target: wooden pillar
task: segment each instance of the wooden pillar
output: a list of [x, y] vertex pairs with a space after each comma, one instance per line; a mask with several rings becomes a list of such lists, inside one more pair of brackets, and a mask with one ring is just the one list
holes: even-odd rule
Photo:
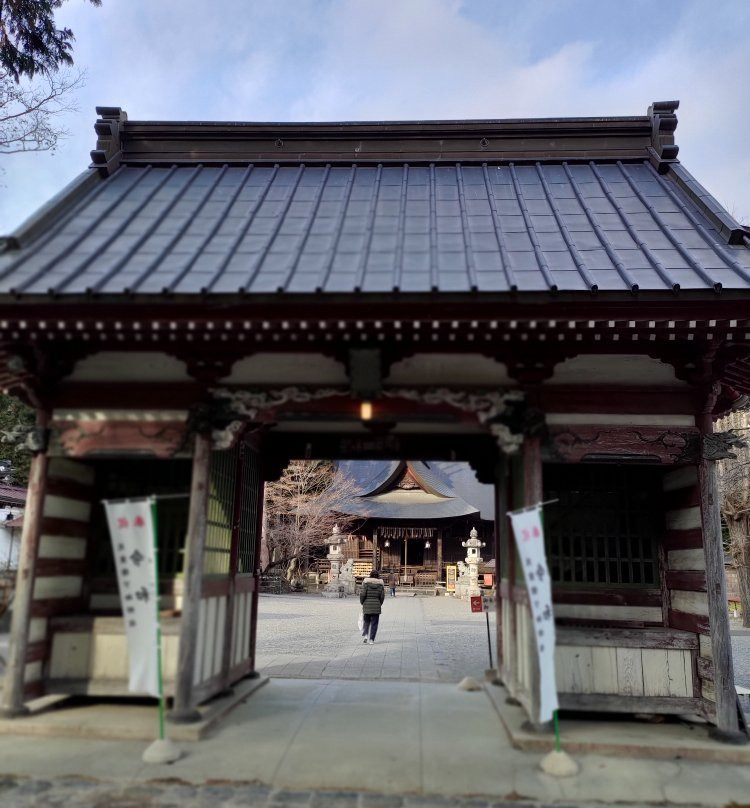
[[236, 451], [235, 480], [233, 499], [233, 507], [231, 527], [230, 559], [224, 641], [222, 652], [222, 668], [221, 672], [223, 688], [228, 688], [230, 684], [229, 677], [231, 666], [231, 656], [235, 617], [236, 591], [236, 578], [238, 573], [239, 545], [244, 477], [244, 460], [247, 449], [241, 442]]
[[[503, 657], [503, 607], [500, 583], [503, 575], [502, 560], [502, 549], [508, 545], [508, 520], [507, 513], [508, 509], [507, 486], [507, 458], [502, 454], [496, 467], [494, 497], [494, 537], [496, 618], [496, 649], [497, 671], [499, 676], [506, 661]], [[512, 602], [504, 606], [512, 610]]]
[[[9, 655], [0, 705], [0, 715], [7, 718], [17, 717], [28, 712], [24, 704], [24, 682], [36, 565], [41, 529], [47, 478], [48, 458], [46, 451], [36, 453], [31, 463], [27, 497], [24, 514], [21, 543], [12, 613]], [[36, 422], [40, 428], [46, 430], [48, 419], [47, 413], [41, 411]]]
[[[524, 506], [533, 505], [543, 500], [542, 463], [541, 454], [541, 441], [539, 437], [526, 435], [523, 447], [524, 457]], [[529, 632], [528, 640], [530, 644], [529, 652], [530, 660], [530, 698], [529, 705], [530, 719], [535, 728], [540, 729], [547, 728], [539, 722], [540, 698], [540, 670], [533, 632]], [[515, 558], [511, 562], [515, 568]]]
[[211, 444], [210, 434], [197, 433], [195, 438], [186, 548], [185, 586], [180, 631], [179, 650], [173, 709], [169, 714], [169, 719], [176, 723], [188, 723], [200, 720], [201, 716], [193, 702], [193, 681], [202, 589], [205, 540], [206, 536]]
[[258, 547], [264, 532], [265, 518], [265, 482], [262, 476], [258, 476], [256, 505], [256, 534], [254, 566], [254, 579], [252, 595], [249, 653], [251, 661], [251, 671], [249, 676], [255, 677], [259, 675], [255, 669], [257, 634], [259, 595], [261, 576], [261, 570], [258, 564]]
[[437, 542], [437, 547], [436, 551], [437, 555], [437, 581], [442, 581], [443, 559], [443, 531], [442, 529], [438, 531]]
[[710, 409], [700, 419], [699, 426], [703, 435], [704, 448], [699, 467], [699, 478], [705, 564], [716, 703], [716, 727], [713, 733], [718, 739], [732, 742], [747, 741], [746, 736], [739, 731], [736, 692], [735, 688], [724, 564], [718, 482], [715, 461], [706, 459], [705, 444], [706, 436], [712, 435], [713, 427]]

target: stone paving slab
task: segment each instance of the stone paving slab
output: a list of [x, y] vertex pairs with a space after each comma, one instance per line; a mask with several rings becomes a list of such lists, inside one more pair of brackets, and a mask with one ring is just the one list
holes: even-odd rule
[[[397, 795], [368, 792], [327, 791], [298, 791], [287, 789], [275, 789], [256, 783], [235, 783], [196, 785], [178, 780], [129, 785], [78, 778], [55, 780], [0, 777], [0, 804], [5, 808], [294, 808], [553, 808], [553, 804], [519, 800], [512, 794], [501, 800], [476, 797], [459, 798], [436, 795]], [[646, 804], [629, 803], [630, 808], [647, 808]], [[555, 808], [571, 808], [579, 803], [575, 801]], [[603, 804], [589, 803], [587, 808], [604, 808]], [[694, 803], [684, 803], [685, 808], [694, 808]]]
[[[622, 716], [606, 720], [579, 717], [560, 719], [560, 730], [564, 748], [571, 754], [639, 758], [654, 760], [688, 760], [726, 764], [744, 764], [750, 770], [750, 744], [738, 745], [720, 743], [709, 736], [709, 725], [688, 723], [674, 719], [656, 724], [646, 723]], [[501, 686], [486, 683], [484, 687], [516, 749], [546, 753], [555, 749], [555, 738], [551, 732], [535, 732], [530, 727], [525, 713], [521, 707], [507, 703], [507, 691]], [[750, 781], [748, 782], [748, 795], [750, 803]]]
[[[673, 760], [576, 753], [582, 771], [574, 778], [558, 780], [540, 772], [541, 754], [514, 748], [484, 689], [469, 694], [450, 684], [373, 681], [274, 679], [236, 707], [213, 733], [199, 742], [178, 744], [186, 755], [172, 765], [151, 766], [141, 763], [144, 742], [0, 736], [0, 807], [7, 808], [201, 808], [252, 806], [323, 806], [326, 799], [342, 805], [393, 805], [402, 808], [456, 805], [479, 808], [508, 804], [556, 806], [611, 804], [685, 805], [698, 799], [704, 805], [724, 808], [731, 803], [746, 804], [750, 788], [750, 767], [679, 759], [678, 749]], [[640, 725], [641, 736], [652, 739], [660, 726]], [[615, 722], [602, 722], [602, 730], [611, 732]], [[570, 730], [563, 725], [564, 744]]]

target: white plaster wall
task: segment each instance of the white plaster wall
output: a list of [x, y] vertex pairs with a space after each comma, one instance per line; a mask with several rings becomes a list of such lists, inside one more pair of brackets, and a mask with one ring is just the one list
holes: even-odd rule
[[331, 358], [318, 354], [259, 352], [235, 362], [230, 375], [220, 380], [224, 384], [313, 384], [336, 385], [348, 383], [345, 366]]
[[8, 569], [16, 569], [18, 564], [18, 560], [22, 531], [21, 527], [11, 528], [5, 526], [5, 522], [22, 515], [24, 509], [20, 508], [6, 507], [0, 511], [0, 571]]
[[476, 354], [456, 354], [423, 353], [413, 355], [393, 364], [384, 383], [393, 385], [429, 384], [439, 386], [453, 384], [470, 384], [494, 386], [515, 386], [516, 382], [508, 377], [506, 366], [488, 357]]
[[556, 366], [553, 377], [544, 384], [551, 385], [600, 384], [654, 386], [686, 386], [686, 383], [676, 378], [673, 367], [656, 359], [637, 355], [617, 355], [616, 359], [611, 355], [586, 355], [582, 354], [563, 362]]
[[144, 381], [163, 382], [192, 381], [186, 370], [185, 363], [164, 353], [154, 352], [133, 352], [103, 351], [78, 361], [69, 379], [73, 381]]

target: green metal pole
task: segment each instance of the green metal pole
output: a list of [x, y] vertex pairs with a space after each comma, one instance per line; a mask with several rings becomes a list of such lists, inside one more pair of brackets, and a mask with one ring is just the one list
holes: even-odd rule
[[159, 740], [165, 740], [165, 703], [162, 668], [162, 639], [160, 619], [160, 597], [158, 555], [158, 530], [157, 501], [152, 496], [151, 503], [152, 523], [153, 533], [152, 537], [153, 541], [156, 619], [157, 635], [157, 665], [159, 700]]

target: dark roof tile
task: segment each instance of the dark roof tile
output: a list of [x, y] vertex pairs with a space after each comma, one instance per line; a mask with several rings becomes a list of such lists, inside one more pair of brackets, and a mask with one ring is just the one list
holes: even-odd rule
[[[342, 293], [358, 286], [367, 291], [427, 291], [435, 284], [444, 291], [509, 288], [509, 270], [521, 276], [514, 282], [523, 290], [592, 288], [619, 290], [638, 284], [641, 289], [710, 288], [717, 281], [730, 288], [746, 288], [750, 274], [750, 249], [725, 244], [724, 221], [728, 216], [680, 166], [675, 179], [658, 175], [648, 162], [626, 163], [474, 166], [301, 167], [124, 167], [84, 195], [73, 211], [65, 212], [35, 243], [0, 255], [0, 291], [83, 293], [90, 289], [113, 294], [124, 292], [157, 293], [166, 287], [185, 293], [235, 293], [242, 285], [254, 292], [323, 290]], [[714, 218], [704, 215], [685, 189], [695, 192]]]

